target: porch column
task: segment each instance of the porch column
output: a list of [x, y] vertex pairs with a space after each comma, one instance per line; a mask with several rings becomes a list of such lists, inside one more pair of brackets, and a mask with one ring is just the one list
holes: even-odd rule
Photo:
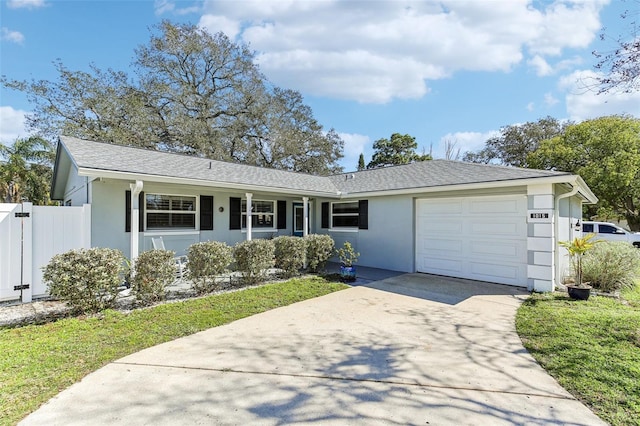
[[528, 253], [528, 289], [540, 292], [554, 291], [556, 276], [556, 265], [555, 258], [557, 239], [555, 231], [554, 196], [554, 189], [552, 184], [542, 184], [540, 185], [529, 185], [527, 189], [528, 207], [527, 217], [528, 229], [527, 249]]
[[247, 193], [245, 194], [246, 198], [246, 240], [249, 241], [252, 239], [252, 193]]
[[143, 188], [143, 181], [136, 180], [135, 184], [130, 184], [131, 194], [131, 218], [130, 253], [130, 258], [132, 262], [138, 257], [139, 251], [139, 231], [140, 227], [139, 220], [139, 195]]
[[307, 197], [303, 197], [303, 237], [306, 237], [308, 234], [309, 225], [308, 202], [309, 198]]

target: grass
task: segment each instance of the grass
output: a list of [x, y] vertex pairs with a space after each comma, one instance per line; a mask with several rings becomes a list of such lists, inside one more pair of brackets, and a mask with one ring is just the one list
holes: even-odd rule
[[517, 330], [525, 346], [532, 355], [563, 387], [588, 406], [601, 418], [613, 425], [640, 425], [640, 285], [623, 293], [623, 300], [594, 296], [585, 302], [571, 300], [563, 294], [533, 294], [518, 310], [516, 321]]
[[0, 425], [15, 424], [46, 401], [85, 376], [112, 361], [142, 349], [275, 308], [343, 289], [348, 286], [313, 277], [266, 285], [241, 291], [162, 305], [125, 314], [118, 311], [106, 311], [98, 316], [79, 318], [70, 318], [47, 324], [0, 330]]

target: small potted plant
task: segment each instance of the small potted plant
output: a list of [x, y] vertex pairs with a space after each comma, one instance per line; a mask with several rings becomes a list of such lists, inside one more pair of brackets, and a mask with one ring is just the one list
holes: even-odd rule
[[350, 242], [346, 241], [341, 248], [335, 251], [341, 263], [341, 279], [346, 282], [352, 282], [356, 280], [356, 268], [354, 265], [357, 261], [360, 254], [354, 250]]
[[563, 241], [558, 243], [563, 247], [566, 248], [571, 258], [572, 265], [575, 276], [574, 284], [568, 284], [567, 287], [568, 293], [571, 298], [581, 300], [588, 300], [590, 293], [592, 287], [586, 283], [583, 282], [583, 270], [582, 263], [584, 254], [586, 253], [594, 247], [597, 241], [591, 241], [595, 234], [587, 234], [587, 235], [575, 238], [571, 241]]

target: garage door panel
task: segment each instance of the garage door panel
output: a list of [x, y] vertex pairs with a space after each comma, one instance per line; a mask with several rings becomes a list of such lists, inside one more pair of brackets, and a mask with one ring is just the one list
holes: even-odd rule
[[503, 216], [510, 214], [519, 214], [521, 201], [512, 199], [508, 200], [502, 199], [504, 200], [470, 200], [470, 213], [475, 214], [499, 214]]
[[516, 265], [501, 264], [476, 262], [470, 262], [470, 271], [472, 276], [482, 280], [504, 283], [509, 283], [515, 281], [519, 278], [519, 272], [520, 268]]
[[[416, 267], [417, 271], [522, 286], [527, 286], [527, 247], [526, 196], [522, 195], [506, 196], [464, 197], [453, 199], [430, 199], [416, 200]], [[446, 210], [454, 206], [462, 208], [455, 215], [447, 214]]]
[[443, 214], [445, 215], [458, 214], [463, 212], [463, 205], [464, 199], [448, 200], [439, 200], [440, 202], [430, 205], [428, 210], [423, 211], [422, 213], [430, 215], [433, 214]]
[[451, 222], [453, 221], [428, 221], [424, 220], [420, 228], [423, 235], [432, 235], [435, 233], [440, 234], [442, 233], [459, 235], [464, 232], [463, 227], [464, 223], [460, 221]]
[[470, 223], [470, 232], [474, 235], [478, 236], [480, 235], [490, 237], [498, 237], [511, 236], [518, 233], [519, 229], [518, 224], [514, 223], [499, 223], [483, 221], [474, 222], [472, 217], [467, 217]]
[[472, 241], [469, 245], [470, 253], [471, 257], [478, 258], [483, 258], [492, 257], [501, 260], [521, 263], [526, 261], [526, 245], [518, 241], [512, 241], [492, 242], [491, 244], [487, 244], [487, 242]]
[[422, 247], [425, 254], [436, 254], [442, 251], [453, 252], [453, 254], [461, 254], [463, 249], [463, 240], [441, 239], [425, 238], [421, 240]]

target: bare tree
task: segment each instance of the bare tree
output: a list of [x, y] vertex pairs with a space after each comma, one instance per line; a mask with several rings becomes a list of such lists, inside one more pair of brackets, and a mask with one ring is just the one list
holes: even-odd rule
[[444, 139], [445, 157], [446, 160], [456, 160], [454, 161], [460, 160], [461, 156], [461, 149], [458, 145], [458, 139]]

